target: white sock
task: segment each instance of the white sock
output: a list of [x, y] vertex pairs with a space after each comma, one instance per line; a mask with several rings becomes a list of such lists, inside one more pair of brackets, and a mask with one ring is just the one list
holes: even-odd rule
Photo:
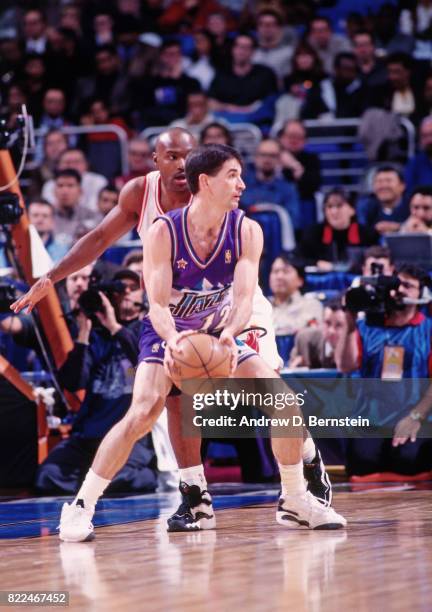
[[297, 464], [289, 465], [284, 465], [278, 464], [281, 478], [282, 492], [282, 497], [285, 498], [291, 496], [304, 494], [306, 491], [306, 485], [303, 474], [303, 461], [301, 461]]
[[304, 463], [312, 463], [312, 462], [315, 457], [316, 453], [316, 449], [315, 444], [313, 440], [309, 435], [304, 441], [302, 458]]
[[84, 507], [95, 507], [98, 500], [110, 483], [111, 481], [103, 478], [99, 476], [90, 468], [72, 505], [76, 505], [77, 500], [84, 500]]
[[204, 473], [204, 467], [201, 463], [199, 465], [191, 467], [179, 469], [181, 482], [185, 482], [189, 485], [195, 485], [199, 486], [201, 491], [208, 489], [206, 479]]

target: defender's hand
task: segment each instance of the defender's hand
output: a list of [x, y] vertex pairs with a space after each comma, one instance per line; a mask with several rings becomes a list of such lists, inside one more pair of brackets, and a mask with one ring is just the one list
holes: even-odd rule
[[38, 302], [44, 298], [54, 286], [50, 278], [44, 275], [32, 286], [30, 290], [13, 303], [9, 308], [17, 315], [22, 309], [27, 308], [26, 313], [29, 314]]
[[238, 347], [232, 334], [225, 330], [221, 334], [219, 340], [220, 343], [228, 348], [230, 352], [230, 377], [234, 373], [237, 367], [238, 353]]

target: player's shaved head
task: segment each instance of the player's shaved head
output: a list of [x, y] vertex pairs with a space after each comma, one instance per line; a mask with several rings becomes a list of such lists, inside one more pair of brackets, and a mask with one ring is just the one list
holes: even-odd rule
[[197, 141], [193, 135], [185, 129], [178, 127], [174, 127], [162, 132], [157, 138], [155, 144], [155, 151], [157, 156], [161, 150], [165, 150], [168, 148], [178, 148], [186, 146], [191, 149], [197, 145]]
[[180, 192], [189, 193], [184, 171], [185, 157], [198, 145], [193, 135], [183, 128], [175, 127], [162, 132], [158, 137], [155, 144], [155, 150], [153, 157], [157, 168], [160, 172], [162, 183], [165, 190], [176, 192]]

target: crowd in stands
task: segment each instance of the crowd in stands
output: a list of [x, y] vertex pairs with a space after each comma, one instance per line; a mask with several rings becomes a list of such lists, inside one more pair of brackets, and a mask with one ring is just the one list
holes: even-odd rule
[[[431, 318], [427, 305], [410, 305], [372, 327], [345, 309], [345, 290], [359, 285], [358, 275], [371, 276], [379, 265], [382, 275], [398, 274], [401, 296], [419, 299], [431, 280], [417, 267], [403, 265], [416, 260], [416, 236], [432, 236], [432, 1], [353, 3], [352, 12], [341, 13], [338, 0], [231, 2], [227, 0], [78, 0], [70, 1], [3, 3], [0, 9], [0, 111], [12, 127], [24, 103], [36, 127], [36, 142], [20, 182], [29, 216], [53, 262], [59, 261], [73, 243], [95, 226], [117, 205], [121, 188], [131, 179], [154, 171], [153, 154], [154, 136], [169, 125], [188, 129], [201, 144], [222, 143], [241, 147], [239, 129], [256, 139], [253, 148], [245, 147], [244, 191], [240, 206], [263, 226], [266, 241], [260, 281], [270, 297], [279, 351], [287, 368], [323, 369], [378, 378], [387, 370], [387, 345], [400, 347], [398, 378], [427, 377], [432, 343]], [[38, 472], [37, 485], [41, 490], [71, 491], [86, 471], [100, 439], [126, 409], [130, 398], [129, 375], [137, 360], [136, 328], [145, 313], [145, 297], [138, 285], [143, 256], [136, 243], [95, 264], [105, 280], [120, 279], [128, 285], [123, 294], [107, 301], [105, 318], [93, 321], [79, 313], [78, 297], [88, 288], [91, 269], [72, 275], [60, 291], [75, 345], [59, 376], [64, 387], [72, 391], [93, 385], [69, 434]], [[349, 475], [364, 475], [375, 471], [414, 474], [432, 469], [430, 442], [414, 438], [430, 410], [418, 393], [407, 394], [401, 407], [392, 414], [393, 439], [348, 440], [344, 454]], [[0, 348], [21, 370], [45, 368], [27, 316], [0, 316]], [[130, 490], [154, 490], [157, 485], [156, 461], [148, 438], [137, 451], [139, 470], [133, 458], [119, 477], [118, 486]], [[408, 262], [394, 254], [388, 235], [411, 238]], [[317, 126], [337, 125], [334, 143], [315, 139]], [[366, 160], [355, 181], [346, 174], [357, 154]], [[343, 144], [347, 134], [343, 119], [356, 120], [355, 143]], [[5, 244], [0, 247], [0, 269], [10, 273], [11, 259]], [[121, 131], [127, 144], [127, 165], [115, 130]], [[9, 335], [31, 352], [11, 350]], [[417, 257], [427, 273], [431, 248], [428, 256]], [[107, 420], [107, 397], [116, 404]], [[100, 379], [100, 394], [94, 394], [94, 378]], [[71, 472], [56, 471], [59, 463], [70, 466]], [[329, 183], [328, 171], [337, 168], [336, 179]], [[104, 417], [92, 427], [94, 412]], [[122, 239], [137, 240], [136, 231]], [[410, 155], [409, 137], [417, 150]]]

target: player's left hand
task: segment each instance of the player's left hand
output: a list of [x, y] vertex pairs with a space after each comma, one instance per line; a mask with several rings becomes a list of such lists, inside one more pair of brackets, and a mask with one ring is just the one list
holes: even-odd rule
[[412, 443], [416, 441], [417, 434], [421, 426], [420, 422], [413, 419], [409, 416], [403, 418], [396, 424], [393, 437], [392, 446], [394, 447], [405, 444], [409, 439]]
[[228, 348], [231, 354], [230, 363], [230, 377], [234, 373], [237, 367], [238, 353], [238, 347], [232, 334], [224, 329], [221, 334], [219, 338], [220, 343]]

